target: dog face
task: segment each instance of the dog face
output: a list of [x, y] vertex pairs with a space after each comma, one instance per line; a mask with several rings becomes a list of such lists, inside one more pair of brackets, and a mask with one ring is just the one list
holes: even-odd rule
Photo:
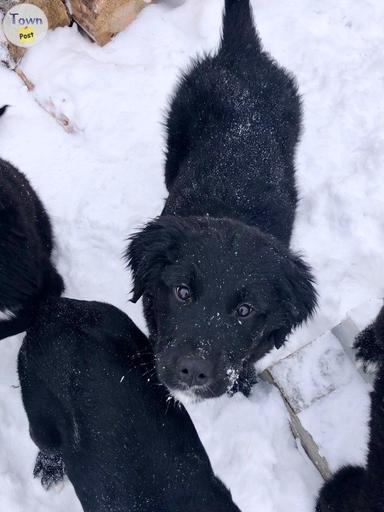
[[256, 228], [228, 219], [191, 218], [170, 217], [164, 216], [150, 223], [139, 233], [132, 237], [127, 256], [134, 275], [134, 295], [132, 300], [137, 301], [144, 293], [144, 305], [154, 347], [159, 378], [174, 392], [183, 392], [195, 398], [206, 398], [221, 395], [232, 388], [244, 365], [254, 362], [275, 346], [279, 348], [293, 328], [308, 318], [315, 308], [316, 300], [312, 277], [306, 264], [271, 237], [265, 235]]

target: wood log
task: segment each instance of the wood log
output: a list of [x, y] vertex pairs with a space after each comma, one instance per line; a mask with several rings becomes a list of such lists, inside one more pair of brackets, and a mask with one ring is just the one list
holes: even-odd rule
[[58, 27], [62, 27], [70, 25], [71, 20], [70, 16], [68, 12], [65, 4], [63, 0], [28, 0], [27, 2], [35, 5], [44, 11], [48, 19], [49, 29], [54, 29]]
[[127, 27], [136, 17], [145, 5], [149, 4], [153, 0], [70, 0], [71, 9], [73, 18], [90, 37], [101, 46], [106, 44], [117, 34]]

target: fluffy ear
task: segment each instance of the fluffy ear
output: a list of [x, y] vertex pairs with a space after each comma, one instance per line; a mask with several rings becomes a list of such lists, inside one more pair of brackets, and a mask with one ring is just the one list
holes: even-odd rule
[[132, 302], [137, 302], [146, 290], [150, 290], [158, 281], [165, 266], [175, 261], [180, 246], [186, 238], [186, 222], [182, 219], [170, 216], [162, 216], [155, 220], [150, 222], [140, 231], [130, 237], [130, 241], [125, 256], [127, 262], [132, 271], [134, 281]]
[[275, 347], [279, 348], [283, 345], [288, 334], [295, 328], [311, 317], [314, 312], [317, 305], [317, 294], [314, 285], [314, 278], [309, 266], [305, 263], [301, 257], [292, 253], [288, 253], [282, 260], [282, 270], [277, 287], [278, 293], [278, 299], [282, 307], [281, 316], [283, 320], [283, 325], [273, 333]]

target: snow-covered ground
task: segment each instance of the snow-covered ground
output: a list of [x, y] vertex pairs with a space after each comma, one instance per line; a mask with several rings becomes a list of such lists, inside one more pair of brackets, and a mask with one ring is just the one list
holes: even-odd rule
[[[107, 301], [123, 309], [143, 328], [141, 308], [128, 302], [130, 281], [121, 258], [127, 236], [145, 221], [160, 212], [166, 192], [163, 183], [163, 132], [161, 124], [178, 75], [194, 54], [217, 47], [223, 0], [188, 0], [182, 5], [166, 1], [147, 7], [135, 22], [106, 47], [98, 48], [79, 34], [75, 27], [57, 30], [29, 52], [22, 67], [37, 86], [35, 94], [40, 101], [49, 99], [75, 123], [76, 133], [68, 134], [41, 109], [14, 73], [0, 67], [0, 103], [13, 105], [0, 124], [0, 156], [11, 161], [28, 175], [51, 214], [56, 231], [58, 265], [65, 278], [69, 297]], [[301, 200], [293, 246], [303, 251], [315, 269], [321, 302], [316, 318], [293, 336], [285, 349], [268, 357], [265, 364], [283, 356], [332, 327], [351, 309], [369, 299], [384, 296], [384, 99], [384, 4], [382, 0], [279, 0], [253, 0], [256, 21], [266, 49], [297, 76], [305, 108], [305, 128], [297, 159]], [[259, 383], [250, 399], [225, 397], [190, 408], [215, 469], [229, 487], [243, 512], [311, 512], [321, 478], [291, 437], [286, 410], [276, 390]], [[0, 346], [0, 510], [5, 512], [77, 512], [81, 509], [69, 483], [60, 491], [45, 492], [31, 476], [36, 449], [30, 439], [17, 385], [16, 358], [21, 336], [4, 341]], [[316, 416], [326, 431], [320, 437], [339, 463], [363, 461], [367, 432], [367, 390], [355, 382], [344, 387], [342, 405], [336, 397], [333, 405], [317, 404]], [[332, 425], [346, 428], [349, 443], [333, 443]], [[339, 422], [345, 409], [345, 422]]]

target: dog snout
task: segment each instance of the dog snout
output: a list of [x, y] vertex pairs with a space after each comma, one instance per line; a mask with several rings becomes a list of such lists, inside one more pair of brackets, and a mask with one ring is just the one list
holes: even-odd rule
[[209, 385], [213, 380], [213, 364], [208, 360], [203, 359], [199, 357], [186, 356], [178, 359], [177, 364], [177, 371], [180, 382], [190, 387], [201, 387]]

